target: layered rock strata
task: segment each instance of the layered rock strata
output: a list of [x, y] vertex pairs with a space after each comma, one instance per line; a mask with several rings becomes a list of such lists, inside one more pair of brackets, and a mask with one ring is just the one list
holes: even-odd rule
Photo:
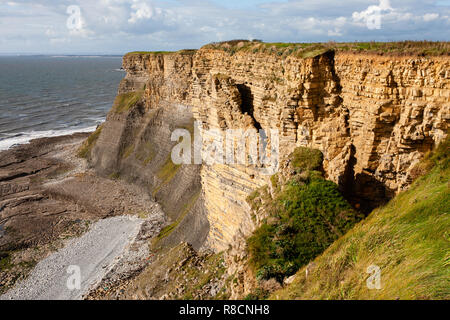
[[119, 94], [140, 92], [139, 101], [127, 110], [119, 112], [113, 108], [109, 115], [91, 155], [91, 164], [104, 175], [116, 174], [145, 186], [162, 205], [174, 223], [170, 241], [187, 241], [196, 247], [207, 246], [219, 251], [228, 247], [237, 235], [247, 235], [255, 228], [245, 200], [252, 190], [267, 183], [270, 176], [261, 173], [261, 167], [243, 165], [213, 164], [171, 166], [169, 157], [175, 143], [169, 138], [175, 128], [185, 128], [193, 133], [193, 121], [198, 121], [204, 130], [217, 128], [223, 131], [230, 129], [278, 130], [280, 164], [297, 145], [320, 149], [324, 155], [324, 171], [328, 179], [335, 181], [354, 205], [368, 211], [400, 191], [406, 189], [412, 181], [412, 169], [419, 159], [447, 134], [450, 111], [450, 62], [448, 57], [424, 57], [412, 56], [396, 57], [328, 51], [317, 53], [306, 58], [293, 54], [282, 54], [258, 50], [250, 44], [246, 50], [225, 50], [208, 46], [196, 51], [183, 51], [169, 54], [137, 53], [125, 55], [123, 64], [128, 74], [120, 85]]

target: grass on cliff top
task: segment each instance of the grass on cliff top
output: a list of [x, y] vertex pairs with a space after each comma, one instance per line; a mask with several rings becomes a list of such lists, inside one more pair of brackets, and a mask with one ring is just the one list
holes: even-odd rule
[[78, 151], [77, 155], [81, 158], [88, 158], [91, 152], [91, 151], [99, 137], [101, 133], [102, 129], [102, 125], [100, 125], [96, 130], [96, 131], [91, 134], [82, 145]]
[[[450, 179], [449, 157], [450, 149], [449, 138], [420, 163], [420, 170], [426, 173], [414, 182], [409, 190], [398, 195], [385, 206], [375, 210], [368, 218], [358, 224], [348, 233], [337, 241], [314, 261], [314, 267], [305, 274], [305, 268], [299, 270], [293, 283], [272, 295], [271, 299], [450, 299]], [[368, 289], [366, 282], [371, 274], [367, 272], [367, 267], [375, 265], [381, 269], [381, 289]]]
[[178, 54], [186, 54], [191, 55], [189, 54], [193, 54], [198, 50], [192, 49], [182, 49], [184, 50], [174, 51], [136, 51], [127, 53], [125, 56], [136, 55], [159, 55]]
[[446, 56], [450, 55], [450, 42], [416, 41], [388, 42], [353, 42], [339, 43], [335, 42], [321, 43], [266, 43], [259, 40], [250, 41], [246, 40], [234, 40], [223, 42], [211, 43], [202, 48], [222, 49], [232, 55], [239, 51], [244, 51], [256, 53], [261, 52], [275, 54], [281, 57], [291, 56], [295, 56], [303, 58], [311, 58], [323, 54], [328, 51], [333, 50], [339, 52], [361, 53], [362, 52], [380, 55], [397, 56], [411, 55], [412, 56]]
[[338, 43], [331, 42], [328, 45], [335, 47], [337, 51], [348, 52], [367, 52], [381, 55], [396, 56], [402, 56], [406, 55], [417, 56], [446, 56], [450, 55], [450, 42], [419, 41], [386, 42], [373, 42]]
[[121, 113], [125, 112], [129, 110], [134, 106], [141, 101], [144, 92], [141, 90], [139, 91], [129, 92], [117, 95], [113, 105], [113, 112], [117, 113]]
[[[240, 51], [256, 53], [260, 52], [270, 54], [275, 54], [281, 57], [293, 56], [306, 59], [316, 57], [331, 51], [354, 53], [367, 53], [379, 55], [394, 56], [450, 56], [450, 42], [420, 41], [378, 42], [336, 42], [332, 41], [325, 43], [286, 43], [278, 42], [270, 43], [259, 40], [229, 40], [231, 41], [216, 42], [208, 44], [202, 47], [206, 49], [220, 49], [232, 55]], [[127, 53], [126, 56], [135, 55], [157, 55], [180, 54], [186, 54], [190, 55], [194, 54], [198, 51], [194, 49], [187, 49], [178, 51], [138, 51]]]
[[[272, 198], [262, 191], [264, 207], [269, 216], [247, 241], [250, 264], [258, 279], [267, 279], [274, 278], [281, 282], [286, 277], [294, 274], [297, 270], [320, 254], [337, 239], [348, 231], [362, 216], [355, 212], [339, 192], [337, 185], [330, 181], [325, 180], [320, 172], [316, 171], [322, 165], [322, 155], [320, 151], [304, 148], [298, 148], [290, 155], [293, 166], [297, 174], [287, 182], [284, 186], [278, 187], [279, 182], [276, 175], [272, 180], [272, 184], [275, 190], [275, 194]], [[251, 205], [255, 210], [255, 202], [259, 200], [259, 196], [251, 195], [248, 199]]]
[[202, 48], [217, 49], [222, 50], [232, 55], [240, 51], [256, 53], [260, 53], [275, 54], [281, 57], [294, 56], [301, 58], [312, 58], [324, 54], [332, 49], [319, 43], [314, 44], [278, 43], [266, 43], [256, 40], [257, 41], [239, 40], [234, 40], [232, 41], [208, 44]]

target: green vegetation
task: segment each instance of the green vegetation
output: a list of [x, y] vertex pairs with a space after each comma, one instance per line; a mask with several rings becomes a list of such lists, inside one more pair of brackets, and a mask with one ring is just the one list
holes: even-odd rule
[[159, 241], [165, 238], [170, 235], [173, 230], [181, 223], [191, 209], [193, 207], [200, 195], [200, 192], [196, 194], [184, 205], [181, 213], [176, 220], [176, 221], [169, 225], [163, 228], [155, 239], [152, 245], [152, 247], [156, 247]]
[[320, 170], [322, 166], [323, 158], [323, 154], [319, 150], [302, 147], [298, 147], [300, 148], [296, 148], [290, 156], [293, 168], [298, 171], [303, 171]]
[[[327, 43], [266, 43], [259, 40], [230, 40], [232, 41], [217, 42], [205, 45], [203, 48], [210, 49], [219, 49], [233, 55], [240, 51], [256, 53], [262, 53], [275, 54], [281, 57], [285, 57], [292, 56], [302, 58], [313, 58], [321, 55], [329, 51], [337, 51], [354, 53], [363, 52], [380, 55], [397, 56], [409, 55], [414, 56], [450, 56], [450, 42], [418, 41], [384, 42], [345, 42], [339, 43], [331, 41]], [[128, 53], [126, 56], [133, 55], [155, 55], [180, 54], [195, 54], [196, 50], [188, 49], [175, 52], [165, 51], [137, 51]]]
[[127, 53], [126, 56], [135, 55], [161, 55], [176, 54], [174, 53], [181, 54], [193, 54], [197, 51], [194, 49], [182, 49], [184, 50], [176, 51], [136, 51]]
[[182, 165], [177, 165], [172, 162], [171, 155], [169, 154], [163, 166], [158, 170], [157, 175], [158, 178], [161, 179], [161, 183], [153, 190], [153, 196], [157, 196], [156, 195], [162, 187], [171, 181], [174, 177], [178, 171], [181, 166]]
[[91, 151], [99, 137], [101, 133], [102, 129], [102, 125], [100, 125], [96, 130], [96, 131], [92, 133], [82, 145], [78, 151], [77, 155], [81, 158], [88, 158], [91, 152]]
[[146, 165], [153, 160], [153, 159], [155, 155], [155, 153], [149, 153], [149, 155], [144, 159], [143, 160], [143, 164]]
[[[450, 202], [450, 175], [449, 160], [450, 142], [448, 138], [433, 152], [429, 154], [418, 166], [418, 171], [424, 174], [415, 181], [409, 190], [398, 195], [385, 206], [377, 209], [336, 242], [314, 261], [315, 268], [309, 271], [306, 278], [305, 268], [298, 271], [292, 284], [272, 295], [276, 299], [450, 299], [450, 218], [449, 214]], [[366, 281], [370, 275], [366, 271], [371, 264], [381, 267], [381, 290], [367, 289]]]
[[125, 55], [158, 55], [171, 54], [176, 53], [173, 51], [133, 51], [135, 52], [130, 52]]
[[243, 40], [234, 40], [230, 41], [208, 44], [202, 48], [218, 49], [222, 50], [232, 55], [240, 51], [246, 52], [276, 54], [281, 57], [294, 56], [302, 58], [312, 58], [322, 54], [332, 49], [320, 43], [313, 44], [307, 43], [265, 43], [258, 40], [253, 41]]
[[15, 258], [17, 253], [20, 253], [21, 249], [14, 249], [12, 250], [8, 250], [0, 251], [0, 295], [2, 294], [12, 287], [19, 279], [24, 279], [35, 266], [38, 263], [32, 259], [20, 261], [21, 259], [17, 262]]
[[175, 175], [178, 170], [181, 166], [181, 165], [174, 164], [172, 160], [170, 155], [169, 155], [165, 163], [158, 172], [157, 174], [158, 178], [162, 179], [165, 183], [171, 180]]
[[11, 262], [11, 253], [9, 252], [4, 251], [0, 251], [0, 271], [8, 270], [9, 269], [13, 267], [13, 265]]
[[[232, 278], [226, 276], [223, 253], [211, 254], [204, 254], [200, 255], [195, 252], [193, 248], [186, 244], [181, 243], [172, 247], [163, 247], [154, 252], [157, 258], [137, 276], [131, 279], [132, 285], [125, 288], [128, 297], [135, 296], [137, 291], [141, 299], [158, 298], [167, 294], [170, 299], [192, 299], [196, 300], [217, 299], [225, 300], [229, 298]], [[217, 288], [217, 291], [212, 292], [211, 288]]]
[[[223, 253], [218, 253], [204, 258], [203, 264], [203, 268], [199, 268], [188, 264], [181, 270], [186, 273], [185, 280], [186, 285], [184, 293], [181, 298], [187, 300], [192, 300], [206, 285], [214, 280], [220, 279], [225, 273], [225, 268], [224, 264]], [[228, 299], [229, 297], [226, 291], [227, 288], [224, 286], [216, 295], [213, 299]]]
[[120, 173], [116, 172], [114, 172], [110, 174], [109, 177], [110, 179], [115, 180], [119, 180], [120, 178]]
[[450, 42], [417, 41], [387, 42], [373, 42], [338, 43], [331, 42], [327, 45], [335, 47], [338, 51], [361, 52], [366, 52], [387, 55], [407, 55], [430, 56], [446, 56], [450, 55]]
[[[169, 154], [164, 164], [159, 170], [157, 173], [157, 177], [161, 179], [162, 181], [158, 188], [154, 191], [154, 195], [158, 192], [161, 187], [171, 181], [179, 169], [180, 169], [181, 165], [177, 164], [174, 164], [171, 158], [171, 154]], [[178, 126], [189, 131], [191, 136], [192, 137], [194, 133], [194, 120], [192, 119], [191, 118], [191, 122], [184, 124]], [[151, 152], [149, 156], [154, 156]]]
[[138, 91], [130, 92], [127, 93], [119, 94], [116, 98], [113, 105], [113, 111], [116, 113], [122, 113], [129, 110], [141, 101], [144, 92], [142, 90]]
[[258, 40], [254, 41], [242, 40], [233, 40], [229, 41], [209, 44], [203, 48], [220, 49], [233, 55], [240, 51], [256, 53], [263, 53], [276, 54], [281, 57], [293, 56], [303, 58], [312, 58], [320, 55], [332, 50], [346, 52], [364, 52], [382, 55], [389, 55], [396, 56], [403, 55], [426, 56], [446, 56], [450, 55], [450, 42], [414, 41], [392, 42], [364, 42], [342, 43], [331, 42], [325, 43], [265, 43]]
[[156, 153], [153, 148], [151, 142], [147, 141], [148, 142], [142, 143], [140, 144], [136, 153], [136, 159], [137, 159], [142, 162], [143, 165], [145, 166], [153, 160], [156, 155]]
[[[320, 151], [303, 148], [298, 148], [290, 156], [294, 168], [297, 174], [286, 183], [283, 187], [275, 188], [275, 194], [272, 199], [266, 189], [262, 189], [251, 195], [248, 199], [253, 208], [259, 208], [264, 202], [264, 209], [269, 216], [248, 240], [249, 260], [251, 266], [259, 279], [275, 278], [281, 282], [284, 277], [292, 275], [301, 267], [321, 253], [331, 244], [351, 228], [362, 217], [354, 211], [338, 191], [337, 185], [330, 181], [325, 180], [320, 172], [315, 170], [320, 169], [322, 162], [322, 155]], [[276, 175], [272, 180], [276, 185], [280, 184]]]
[[128, 146], [124, 151], [123, 149], [122, 158], [124, 159], [128, 158], [134, 151], [135, 148], [134, 145], [132, 145]]

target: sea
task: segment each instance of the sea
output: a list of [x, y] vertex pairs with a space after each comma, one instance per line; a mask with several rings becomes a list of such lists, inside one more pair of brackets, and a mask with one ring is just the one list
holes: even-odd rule
[[0, 56], [0, 150], [6, 150], [15, 145], [26, 143], [36, 138], [65, 135], [77, 132], [87, 132], [94, 131], [97, 126], [104, 121], [116, 95], [119, 84], [125, 73], [121, 68], [122, 57], [116, 56]]

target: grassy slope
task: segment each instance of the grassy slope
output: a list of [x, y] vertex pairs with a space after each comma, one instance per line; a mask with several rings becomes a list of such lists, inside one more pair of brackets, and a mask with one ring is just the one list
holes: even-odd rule
[[[449, 152], [450, 146], [448, 138], [440, 147], [421, 164], [421, 168], [427, 167], [429, 172], [417, 180], [409, 190], [400, 194], [384, 207], [377, 209], [366, 219], [358, 224], [349, 232], [338, 240], [320, 256], [316, 258], [306, 278], [306, 267], [299, 270], [292, 284], [272, 295], [271, 299], [450, 299], [450, 198], [449, 189], [450, 185]], [[366, 280], [371, 275], [365, 272], [370, 265], [378, 265], [381, 269], [381, 290], [367, 289]]]

